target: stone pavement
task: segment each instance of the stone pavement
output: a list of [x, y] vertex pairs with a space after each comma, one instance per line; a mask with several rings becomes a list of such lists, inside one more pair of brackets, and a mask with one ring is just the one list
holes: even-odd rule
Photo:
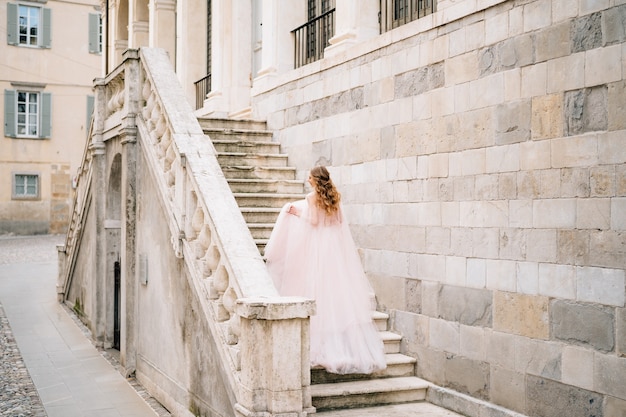
[[61, 417], [136, 417], [170, 416], [168, 412], [162, 407], [133, 379], [125, 379], [118, 370], [115, 357], [108, 352], [96, 348], [90, 341], [88, 331], [67, 308], [56, 301], [57, 254], [55, 245], [63, 243], [64, 237], [59, 235], [35, 236], [0, 236], [0, 417], [36, 416]]

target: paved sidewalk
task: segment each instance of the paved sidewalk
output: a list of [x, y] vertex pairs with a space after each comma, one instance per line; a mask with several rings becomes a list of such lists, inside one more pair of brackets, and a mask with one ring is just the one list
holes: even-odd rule
[[114, 358], [103, 351], [95, 348], [87, 336], [86, 330], [67, 308], [56, 301], [57, 254], [55, 245], [63, 243], [64, 236], [49, 235], [24, 237], [12, 236], [0, 236], [0, 353], [2, 362], [0, 368], [0, 416], [97, 417], [139, 417], [168, 416], [169, 414], [132, 379], [127, 380], [117, 370]]

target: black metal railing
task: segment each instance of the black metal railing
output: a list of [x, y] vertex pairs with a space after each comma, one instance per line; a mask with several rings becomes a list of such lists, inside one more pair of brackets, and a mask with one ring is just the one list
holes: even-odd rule
[[211, 90], [211, 74], [210, 74], [199, 80], [194, 83], [195, 87], [196, 97], [196, 109], [202, 108], [207, 95]]
[[379, 20], [381, 33], [383, 33], [432, 13], [436, 11], [436, 0], [380, 0], [380, 9]]
[[335, 30], [335, 24], [334, 20], [335, 14], [335, 9], [333, 8], [293, 30], [295, 46], [294, 55], [294, 67], [297, 68], [312, 62], [322, 59], [324, 50], [329, 44], [329, 40], [334, 36]]

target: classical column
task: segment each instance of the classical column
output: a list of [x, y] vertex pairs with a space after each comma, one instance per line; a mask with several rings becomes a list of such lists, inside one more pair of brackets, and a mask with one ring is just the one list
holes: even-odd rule
[[324, 56], [328, 57], [347, 50], [354, 44], [377, 36], [380, 32], [378, 18], [380, 3], [378, 0], [336, 0], [335, 23], [335, 35], [329, 40], [330, 46], [325, 49]]
[[176, 0], [153, 0], [150, 2], [149, 37], [149, 46], [153, 47], [164, 48], [167, 52], [173, 65], [176, 61]]

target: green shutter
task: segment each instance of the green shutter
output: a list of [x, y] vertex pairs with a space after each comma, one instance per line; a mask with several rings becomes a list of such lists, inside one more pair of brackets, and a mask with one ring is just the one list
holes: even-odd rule
[[99, 32], [100, 14], [89, 13], [89, 53], [100, 53], [99, 42]]
[[49, 138], [51, 135], [51, 93], [41, 93], [41, 126], [40, 137], [45, 138]]
[[87, 115], [86, 130], [87, 136], [89, 133], [89, 129], [90, 127], [94, 109], [95, 96], [89, 95], [87, 97]]
[[7, 3], [7, 43], [11, 45], [18, 45], [19, 40], [18, 33], [18, 5], [11, 3]]
[[13, 90], [4, 90], [5, 100], [5, 112], [4, 117], [5, 137], [16, 137], [16, 99], [15, 94], [17, 93]]
[[42, 38], [41, 47], [46, 48], [51, 48], [51, 9], [47, 8], [42, 8]]

